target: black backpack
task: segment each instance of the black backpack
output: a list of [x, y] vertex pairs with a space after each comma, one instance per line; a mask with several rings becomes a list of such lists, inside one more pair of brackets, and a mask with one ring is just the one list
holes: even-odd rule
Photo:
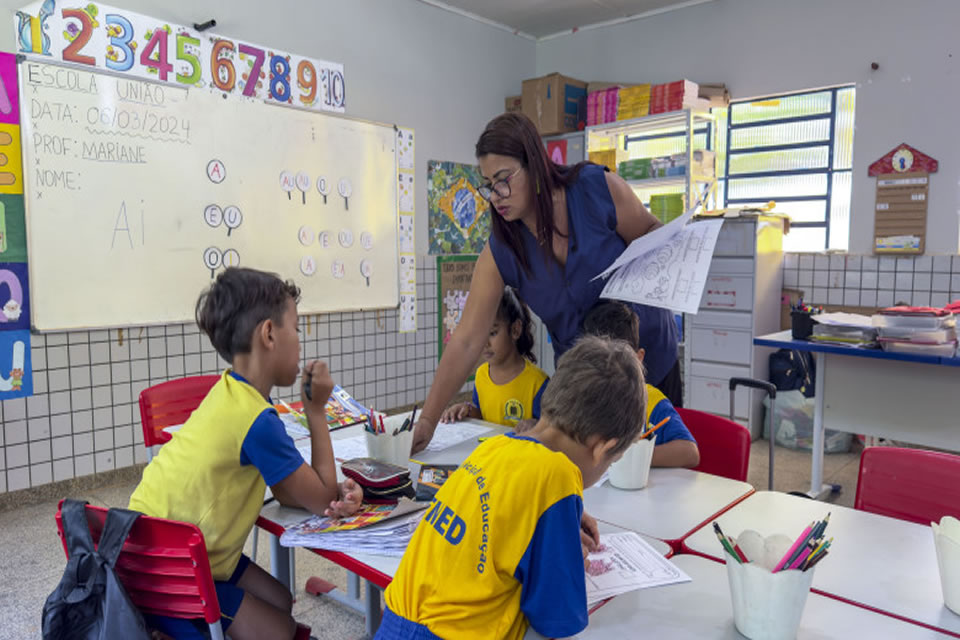
[[126, 509], [110, 509], [107, 514], [99, 545], [95, 550], [88, 524], [84, 502], [68, 499], [62, 503], [61, 514], [64, 534], [69, 554], [67, 565], [60, 582], [44, 603], [42, 622], [42, 640], [149, 640], [150, 636], [141, 614], [132, 603], [115, 573], [115, 565], [132, 526], [140, 514]]
[[769, 379], [779, 391], [800, 390], [807, 399], [815, 395], [815, 370], [813, 357], [810, 352], [795, 350], [781, 349], [769, 355]]

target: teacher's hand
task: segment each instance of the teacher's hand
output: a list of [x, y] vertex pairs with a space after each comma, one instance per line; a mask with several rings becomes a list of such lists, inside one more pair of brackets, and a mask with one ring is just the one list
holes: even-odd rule
[[411, 455], [419, 452], [426, 448], [433, 436], [436, 428], [436, 423], [421, 417], [416, 422], [414, 428], [414, 432], [411, 449]]

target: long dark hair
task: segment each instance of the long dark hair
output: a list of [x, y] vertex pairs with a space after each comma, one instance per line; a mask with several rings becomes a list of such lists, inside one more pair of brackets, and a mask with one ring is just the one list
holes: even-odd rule
[[[543, 251], [545, 260], [554, 259], [553, 248], [553, 236], [557, 231], [554, 218], [553, 191], [571, 184], [575, 180], [585, 161], [572, 166], [557, 165], [548, 157], [541, 138], [533, 122], [521, 113], [514, 112], [501, 114], [489, 122], [476, 143], [475, 154], [477, 158], [491, 153], [516, 158], [527, 171], [536, 204], [537, 239]], [[490, 209], [494, 233], [497, 239], [509, 246], [523, 267], [525, 272], [530, 273], [530, 259], [521, 241], [522, 221], [507, 222], [497, 215], [491, 205]]]
[[520, 336], [514, 341], [520, 355], [533, 363], [538, 362], [533, 352], [534, 340], [531, 315], [528, 307], [517, 295], [513, 288], [509, 286], [505, 286], [496, 317], [505, 324], [507, 331], [512, 332], [512, 326], [515, 321], [520, 320], [521, 324]]

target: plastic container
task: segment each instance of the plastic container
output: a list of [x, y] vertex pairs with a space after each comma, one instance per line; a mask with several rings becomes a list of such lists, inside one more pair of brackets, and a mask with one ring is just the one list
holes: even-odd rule
[[956, 326], [956, 317], [952, 314], [941, 316], [903, 315], [890, 315], [876, 314], [871, 317], [874, 327], [893, 327], [923, 329], [933, 330], [949, 328]]
[[735, 625], [739, 633], [752, 640], [791, 640], [796, 637], [816, 568], [807, 571], [786, 570], [773, 573], [756, 562], [741, 564], [725, 553], [727, 572]]
[[931, 527], [933, 532], [944, 603], [947, 608], [960, 616], [960, 521], [950, 516], [944, 516], [939, 524], [931, 522]]
[[655, 439], [642, 439], [631, 444], [620, 459], [611, 465], [609, 480], [611, 485], [620, 489], [632, 490], [644, 488], [647, 483], [652, 460], [652, 456], [655, 444]]
[[884, 351], [907, 354], [947, 357], [953, 357], [957, 349], [957, 341], [940, 344], [925, 344], [906, 341], [881, 338], [879, 342]]
[[804, 311], [791, 311], [791, 326], [793, 339], [802, 340], [808, 339], [813, 332], [813, 328], [815, 323], [812, 314]]
[[[800, 390], [778, 391], [777, 402], [773, 410], [772, 421], [768, 418], [764, 423], [764, 437], [769, 439], [770, 423], [772, 422], [774, 431], [776, 444], [790, 449], [812, 451], [815, 398], [806, 398]], [[853, 434], [825, 429], [824, 453], [847, 453], [852, 445]], [[769, 415], [770, 408], [768, 399], [764, 398], [763, 402]]]
[[907, 342], [933, 344], [939, 344], [951, 342], [955, 342], [957, 339], [956, 331], [954, 327], [939, 329], [919, 329], [907, 327], [881, 327], [879, 330], [879, 335], [881, 339], [892, 339]]
[[407, 467], [412, 443], [413, 431], [407, 430], [399, 433], [395, 436], [390, 432], [375, 435], [365, 431], [367, 448], [369, 457], [405, 468]]

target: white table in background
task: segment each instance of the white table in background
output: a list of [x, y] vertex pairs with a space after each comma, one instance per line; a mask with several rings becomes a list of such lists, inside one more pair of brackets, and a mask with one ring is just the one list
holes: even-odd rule
[[[754, 529], [764, 535], [783, 533], [794, 539], [811, 521], [821, 519], [830, 511], [831, 517], [825, 536], [834, 538], [828, 557], [818, 564], [812, 588], [825, 594], [954, 634], [960, 634], [960, 616], [944, 607], [932, 533], [930, 527], [777, 492], [757, 492], [716, 519], [726, 535], [736, 536], [745, 529]], [[718, 541], [709, 523], [683, 541], [684, 549], [717, 559], [721, 558]]]
[[[635, 591], [615, 597], [591, 614], [588, 627], [576, 637], [585, 639], [642, 638], [667, 638], [674, 640], [728, 639], [732, 640], [744, 638], [735, 628], [726, 569], [725, 565], [693, 555], [679, 555], [671, 560], [692, 578], [691, 582]], [[842, 602], [835, 599], [811, 593], [808, 597], [796, 640], [852, 639], [856, 638], [910, 640], [946, 638], [944, 634]]]
[[754, 488], [747, 483], [686, 469], [669, 469], [655, 468], [650, 471], [648, 483], [644, 489], [628, 491], [614, 488], [608, 482], [584, 491], [584, 509], [597, 519], [671, 543], [676, 543], [706, 522], [754, 492]]

